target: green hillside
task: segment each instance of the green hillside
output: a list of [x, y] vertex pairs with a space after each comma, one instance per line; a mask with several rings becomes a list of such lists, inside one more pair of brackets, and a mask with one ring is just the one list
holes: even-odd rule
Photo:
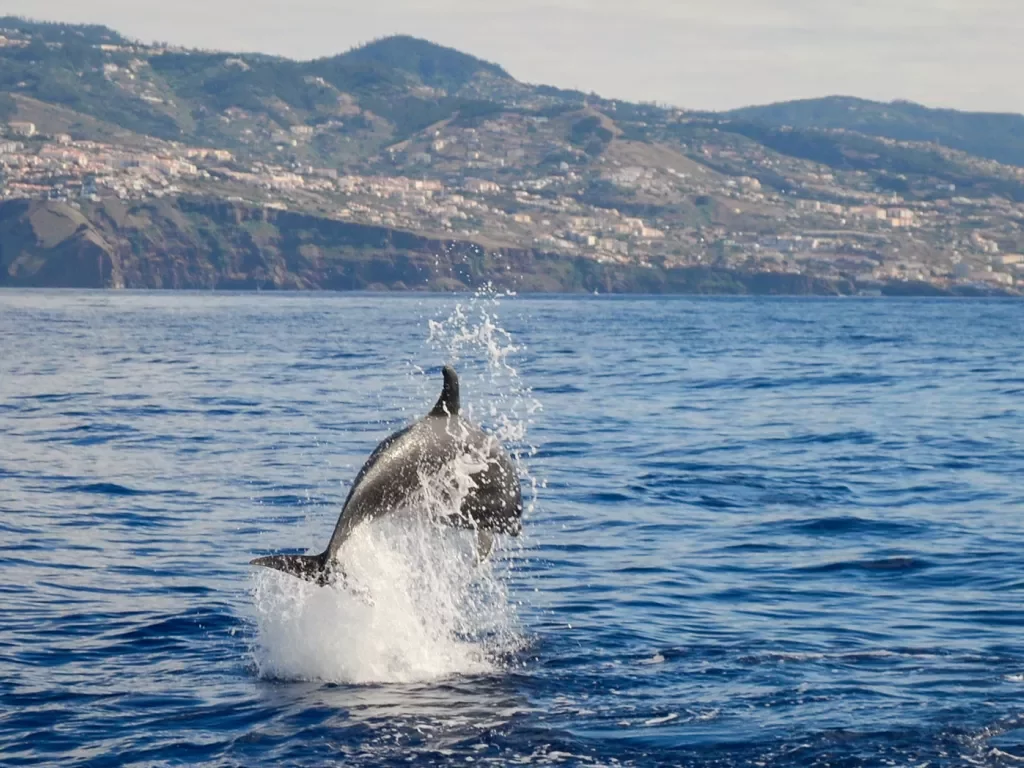
[[850, 97], [832, 96], [825, 98], [801, 100], [743, 108], [725, 114], [730, 117], [772, 125], [808, 129], [840, 129], [905, 141], [932, 142], [1009, 164], [1024, 165], [1024, 116], [1016, 114], [982, 113], [930, 108], [907, 101], [884, 103]]
[[510, 75], [501, 67], [451, 48], [440, 46], [425, 40], [405, 35], [398, 35], [374, 41], [332, 59], [343, 65], [370, 65], [385, 71], [390, 70], [408, 73], [424, 84], [448, 89], [466, 84], [475, 76], [485, 74], [504, 79], [511, 79]]

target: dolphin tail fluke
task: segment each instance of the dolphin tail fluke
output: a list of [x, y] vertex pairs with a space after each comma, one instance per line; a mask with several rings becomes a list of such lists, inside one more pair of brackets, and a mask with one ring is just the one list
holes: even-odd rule
[[289, 555], [281, 554], [262, 557], [252, 560], [250, 564], [275, 569], [322, 586], [328, 583], [330, 575], [325, 553], [317, 555]]

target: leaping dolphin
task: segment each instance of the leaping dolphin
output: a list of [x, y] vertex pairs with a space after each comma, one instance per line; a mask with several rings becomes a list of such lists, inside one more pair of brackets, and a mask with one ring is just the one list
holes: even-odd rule
[[468, 490], [462, 499], [457, 513], [441, 518], [448, 525], [477, 530], [480, 557], [486, 557], [491, 547], [491, 532], [518, 535], [521, 529], [522, 504], [520, 480], [514, 464], [497, 439], [460, 416], [459, 380], [454, 368], [446, 365], [443, 369], [443, 387], [437, 403], [424, 418], [390, 436], [378, 445], [357, 475], [343, 507], [327, 548], [318, 555], [271, 555], [252, 560], [251, 564], [275, 569], [321, 585], [329, 583], [339, 549], [358, 525], [401, 507], [424, 487], [424, 482], [463, 458], [472, 469]]

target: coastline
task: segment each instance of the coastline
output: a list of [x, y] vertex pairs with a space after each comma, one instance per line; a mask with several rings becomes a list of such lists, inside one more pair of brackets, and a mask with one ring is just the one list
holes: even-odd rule
[[176, 198], [125, 204], [115, 200], [76, 206], [54, 201], [11, 201], [0, 205], [0, 287], [286, 291], [290, 290], [474, 292], [489, 285], [498, 290], [542, 294], [723, 295], [852, 296], [1021, 296], [1020, 292], [990, 286], [898, 280], [865, 282], [789, 271], [751, 271], [716, 265], [623, 264], [529, 248], [476, 242], [330, 218], [313, 214], [261, 208], [208, 198]]

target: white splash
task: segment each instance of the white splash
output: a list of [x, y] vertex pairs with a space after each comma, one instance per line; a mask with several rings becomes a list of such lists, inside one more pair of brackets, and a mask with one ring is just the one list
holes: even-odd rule
[[429, 518], [401, 515], [359, 527], [338, 553], [345, 572], [335, 584], [322, 588], [275, 571], [259, 569], [254, 592], [258, 631], [254, 655], [260, 677], [352, 683], [429, 681], [459, 674], [485, 674], [495, 670], [498, 657], [514, 651], [518, 643], [514, 612], [510, 611], [505, 586], [491, 563], [477, 564], [472, 540], [467, 533], [439, 527]]
[[[345, 574], [326, 589], [269, 569], [257, 569], [253, 590], [256, 631], [252, 653], [260, 677], [275, 679], [316, 680], [353, 684], [430, 681], [455, 675], [491, 674], [523, 644], [514, 604], [507, 593], [507, 580], [521, 545], [507, 545], [482, 563], [477, 562], [475, 535], [470, 531], [457, 531], [439, 522], [455, 511], [472, 486], [471, 474], [481, 468], [472, 456], [424, 484], [424, 493], [405, 510], [359, 527], [337, 555]], [[525, 442], [529, 422], [539, 408], [509, 360], [519, 349], [497, 322], [497, 295], [479, 294], [440, 321], [430, 321], [429, 345], [458, 367], [467, 403], [486, 403], [483, 420], [464, 404], [468, 418], [479, 421], [508, 447], [533, 493], [526, 493], [527, 516], [533, 509], [537, 487], [524, 462], [533, 449]]]
[[503, 297], [515, 295], [510, 293], [502, 294], [489, 285], [476, 293], [464, 304], [457, 304], [447, 316], [428, 321], [429, 331], [428, 343], [458, 369], [462, 383], [462, 392], [469, 395], [469, 402], [463, 405], [467, 418], [478, 423], [504, 443], [512, 455], [529, 490], [524, 499], [526, 518], [535, 511], [539, 483], [530, 471], [527, 460], [536, 453], [536, 448], [527, 441], [527, 433], [542, 407], [510, 361], [525, 352], [525, 346], [514, 341], [512, 335], [500, 325], [498, 311]]

